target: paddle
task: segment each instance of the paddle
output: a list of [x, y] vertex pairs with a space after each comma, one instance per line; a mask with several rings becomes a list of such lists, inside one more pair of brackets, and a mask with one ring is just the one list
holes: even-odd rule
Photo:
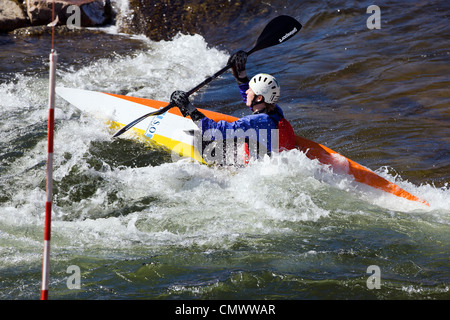
[[[260, 50], [277, 45], [286, 41], [296, 34], [303, 27], [300, 23], [292, 17], [284, 15], [281, 15], [270, 21], [264, 29], [257, 40], [255, 46], [246, 54], [249, 55]], [[160, 115], [166, 112], [170, 109], [175, 106], [171, 101], [167, 106], [156, 111], [148, 113], [128, 124], [112, 136], [117, 137], [124, 133], [147, 117]], [[194, 88], [187, 92], [187, 95], [190, 96], [201, 88], [206, 85], [232, 67], [231, 63], [226, 65], [226, 66], [205, 80]]]

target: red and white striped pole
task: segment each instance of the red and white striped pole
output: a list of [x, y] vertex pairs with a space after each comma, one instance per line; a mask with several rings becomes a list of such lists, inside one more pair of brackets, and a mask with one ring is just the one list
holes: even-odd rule
[[55, 90], [56, 71], [57, 53], [53, 48], [50, 54], [50, 73], [49, 96], [48, 132], [47, 136], [48, 138], [47, 174], [46, 193], [47, 195], [45, 209], [44, 245], [43, 252], [42, 279], [41, 300], [48, 300], [48, 287], [50, 267], [50, 250], [51, 228], [52, 199], [53, 195], [53, 151], [54, 129], [54, 122]]
[[55, 93], [56, 71], [57, 54], [53, 47], [50, 56], [50, 72], [49, 95], [48, 133], [47, 135], [48, 141], [47, 172], [46, 194], [47, 194], [45, 209], [44, 243], [43, 254], [42, 277], [41, 300], [48, 300], [48, 287], [50, 267], [50, 250], [51, 228], [52, 199], [53, 197], [53, 151], [54, 129], [54, 119]]
[[47, 132], [48, 148], [47, 162], [46, 193], [45, 217], [44, 230], [44, 239], [43, 256], [42, 271], [41, 300], [48, 300], [48, 288], [50, 268], [50, 250], [51, 228], [52, 199], [53, 197], [53, 153], [54, 131], [54, 118], [56, 72], [57, 54], [54, 48], [55, 2], [54, 0], [52, 2], [52, 29], [50, 61], [49, 84], [49, 101], [48, 124], [48, 134]]

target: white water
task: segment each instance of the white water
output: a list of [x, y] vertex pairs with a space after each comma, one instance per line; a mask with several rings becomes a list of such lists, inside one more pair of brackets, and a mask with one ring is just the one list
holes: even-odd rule
[[170, 41], [153, 42], [141, 36], [133, 37], [148, 43], [148, 50], [144, 52], [139, 52], [127, 57], [120, 57], [113, 61], [106, 59], [95, 62], [73, 73], [60, 74], [61, 80], [58, 85], [83, 89], [112, 92], [127, 91], [130, 95], [165, 101], [169, 100], [171, 94], [175, 89], [188, 91], [209, 76], [224, 66], [229, 58], [228, 54], [213, 48], [209, 49], [208, 45], [200, 35], [189, 36], [179, 35]]
[[[297, 151], [291, 151], [273, 159], [266, 159], [242, 169], [221, 169], [184, 161], [140, 168], [112, 167], [104, 163], [101, 169], [93, 169], [89, 162], [91, 141], [111, 141], [111, 134], [101, 121], [81, 114], [73, 107], [58, 98], [56, 114], [54, 181], [62, 181], [74, 169], [93, 179], [99, 178], [102, 182], [93, 196], [71, 204], [69, 197], [63, 206], [54, 205], [52, 249], [57, 255], [85, 253], [90, 250], [125, 250], [177, 246], [202, 246], [228, 248], [245, 239], [250, 245], [266, 235], [288, 235], [295, 232], [295, 224], [304, 221], [316, 221], [334, 214], [352, 215], [356, 214], [389, 216], [400, 213], [409, 215], [410, 219], [428, 223], [448, 225], [450, 221], [450, 191], [429, 185], [417, 186], [398, 177], [393, 177], [381, 169], [379, 173], [413, 194], [425, 199], [431, 204], [429, 208], [355, 184], [349, 177], [336, 174]], [[59, 71], [57, 85], [62, 86], [110, 92], [128, 91], [130, 95], [166, 100], [174, 89], [188, 90], [222, 67], [228, 59], [228, 54], [208, 47], [203, 38], [197, 36], [179, 36], [172, 41], [155, 43], [148, 40], [148, 51], [114, 59], [100, 60], [74, 71]], [[46, 140], [42, 137], [34, 146], [1, 168], [1, 190], [8, 194], [8, 200], [0, 203], [0, 268], [12, 268], [19, 265], [39, 263], [42, 257], [42, 236], [45, 196], [44, 188], [46, 151]], [[13, 152], [23, 136], [30, 132], [36, 134], [45, 131], [47, 118], [47, 79], [19, 75], [15, 82], [0, 85], [0, 118], [9, 120], [0, 122], [0, 142], [2, 153]], [[118, 208], [152, 196], [157, 200], [124, 215], [111, 215]]]

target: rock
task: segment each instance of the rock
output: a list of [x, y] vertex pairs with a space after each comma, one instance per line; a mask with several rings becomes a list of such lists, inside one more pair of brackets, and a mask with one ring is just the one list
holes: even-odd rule
[[[51, 27], [47, 25], [40, 25], [38, 26], [30, 26], [16, 29], [10, 32], [12, 34], [17, 36], [26, 37], [39, 37], [47, 35], [51, 36], [53, 31]], [[94, 30], [82, 28], [69, 29], [66, 25], [55, 26], [54, 30], [55, 34], [59, 37], [65, 36], [84, 35], [90, 34], [91, 35], [101, 35], [104, 33], [99, 30]]]
[[[55, 19], [58, 18], [58, 25], [64, 25], [68, 23], [76, 27], [90, 27], [103, 25], [109, 22], [111, 18], [111, 9], [110, 0], [55, 0]], [[52, 0], [26, 0], [27, 13], [32, 25], [46, 25], [52, 22]], [[69, 9], [70, 5], [75, 7]], [[79, 17], [75, 16], [79, 13]]]
[[13, 0], [0, 0], [0, 32], [8, 32], [13, 30], [17, 28], [25, 27], [29, 25], [29, 21], [25, 15], [24, 11], [21, 5], [17, 2]]
[[192, 34], [197, 33], [207, 36], [232, 25], [238, 24], [243, 27], [255, 20], [255, 16], [269, 15], [269, 12], [266, 6], [256, 6], [248, 5], [248, 1], [240, 0], [156, 0], [152, 1], [144, 0], [129, 0], [129, 8], [126, 13], [126, 17], [119, 17], [121, 22], [118, 26], [120, 32], [132, 34], [144, 34], [154, 41], [169, 40], [174, 37], [177, 33]]

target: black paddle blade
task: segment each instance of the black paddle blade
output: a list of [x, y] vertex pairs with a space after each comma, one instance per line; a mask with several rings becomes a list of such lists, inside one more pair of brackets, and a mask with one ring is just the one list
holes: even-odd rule
[[249, 54], [265, 48], [277, 45], [286, 41], [292, 37], [301, 30], [302, 26], [297, 20], [289, 16], [282, 15], [275, 18], [269, 22], [257, 40], [254, 48], [247, 53]]

